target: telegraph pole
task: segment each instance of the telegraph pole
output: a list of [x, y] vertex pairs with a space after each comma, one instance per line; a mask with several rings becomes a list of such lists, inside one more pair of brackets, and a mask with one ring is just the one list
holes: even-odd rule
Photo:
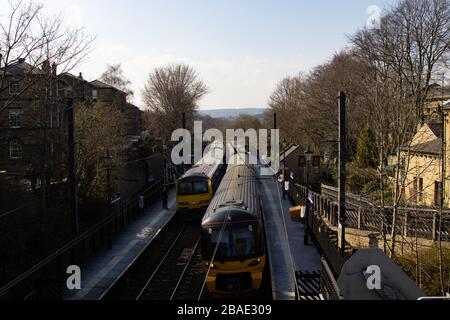
[[347, 136], [346, 127], [346, 102], [347, 96], [345, 92], [340, 92], [339, 95], [339, 226], [338, 245], [342, 254], [345, 254], [346, 240], [345, 241], [346, 231], [346, 163], [346, 140]]
[[68, 131], [68, 158], [69, 180], [69, 191], [70, 207], [72, 212], [73, 220], [73, 231], [76, 237], [79, 233], [79, 217], [77, 195], [77, 184], [75, 172], [76, 171], [75, 156], [75, 145], [74, 122], [74, 117], [73, 98], [69, 97], [66, 111], [67, 115]]

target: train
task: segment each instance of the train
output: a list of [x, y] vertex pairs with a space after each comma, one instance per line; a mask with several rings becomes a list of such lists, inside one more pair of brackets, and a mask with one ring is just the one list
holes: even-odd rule
[[232, 157], [222, 181], [203, 218], [201, 226], [201, 254], [207, 290], [215, 297], [233, 297], [251, 294], [261, 289], [266, 259], [266, 245], [261, 203], [258, 190], [257, 175], [255, 168], [246, 164], [246, 160], [237, 154]]
[[[176, 199], [178, 210], [186, 212], [196, 210], [206, 210], [211, 202], [223, 176], [226, 168], [226, 162], [224, 161], [226, 154], [226, 152], [223, 144], [219, 142], [213, 142], [208, 146], [203, 158], [176, 181]], [[221, 163], [212, 163], [211, 159], [216, 159], [220, 153], [224, 155]]]

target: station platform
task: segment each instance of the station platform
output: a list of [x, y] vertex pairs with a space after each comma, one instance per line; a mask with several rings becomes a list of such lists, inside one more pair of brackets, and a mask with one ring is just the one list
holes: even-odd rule
[[272, 292], [274, 300], [292, 300], [296, 299], [297, 283], [296, 272], [301, 271], [318, 271], [321, 267], [321, 258], [319, 252], [311, 240], [308, 246], [304, 246], [304, 224], [297, 222], [291, 220], [289, 210], [292, 206], [290, 202], [283, 199], [282, 189], [275, 177], [267, 176], [269, 177], [260, 177], [260, 182], [261, 196], [264, 214], [267, 240], [268, 246], [268, 253], [271, 270]]
[[166, 225], [176, 213], [177, 209], [175, 194], [175, 190], [171, 189], [168, 195], [168, 210], [162, 210], [162, 205], [161, 201], [157, 201], [138, 218], [133, 222], [113, 240], [111, 249], [103, 252], [95, 256], [86, 264], [81, 268], [81, 281], [82, 289], [72, 291], [66, 290], [63, 296], [64, 300], [99, 300], [105, 295], [107, 291], [120, 277], [127, 268], [139, 256], [141, 252], [153, 239], [160, 229]]

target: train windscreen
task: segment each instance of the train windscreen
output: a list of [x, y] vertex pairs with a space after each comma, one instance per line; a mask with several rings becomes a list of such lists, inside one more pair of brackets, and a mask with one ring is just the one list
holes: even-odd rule
[[214, 261], [241, 259], [246, 259], [256, 257], [257, 253], [256, 242], [256, 226], [252, 224], [245, 225], [240, 224], [236, 225], [228, 225], [222, 233], [222, 227], [209, 227], [207, 230], [207, 238], [206, 255], [208, 259], [212, 258], [217, 247], [217, 251], [214, 257]]
[[204, 180], [186, 180], [184, 181], [180, 181], [178, 184], [178, 195], [183, 196], [192, 195], [205, 194], [209, 193], [208, 184], [208, 182]]

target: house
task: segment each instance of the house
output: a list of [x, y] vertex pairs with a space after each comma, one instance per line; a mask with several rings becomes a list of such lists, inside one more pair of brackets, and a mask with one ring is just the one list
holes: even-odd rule
[[436, 84], [432, 84], [424, 108], [424, 117], [427, 122], [440, 122], [441, 120], [439, 116], [438, 108], [446, 103], [450, 98], [450, 87], [443, 87]]
[[0, 92], [0, 170], [5, 171], [7, 175], [21, 177], [29, 175], [37, 171], [56, 172], [59, 166], [58, 150], [61, 142], [60, 130], [62, 118], [63, 106], [57, 81], [55, 65], [51, 66], [48, 62], [44, 62], [39, 68], [29, 64], [23, 59], [19, 59], [0, 71], [3, 79]]
[[122, 112], [124, 120], [124, 125], [123, 134], [127, 137], [129, 141], [135, 141], [140, 138], [142, 131], [142, 116], [143, 112], [136, 106], [127, 102], [127, 93], [124, 92], [99, 80], [96, 80], [89, 83], [93, 87], [92, 92], [92, 97], [93, 101], [99, 101], [117, 108]]
[[30, 65], [23, 59], [19, 59], [0, 71], [0, 78], [3, 84], [0, 90], [0, 171], [11, 177], [28, 178], [38, 175], [48, 174], [50, 179], [65, 176], [63, 155], [67, 142], [65, 138], [65, 131], [67, 127], [65, 116], [68, 94], [73, 98], [75, 108], [82, 103], [90, 105], [98, 101], [119, 108], [125, 120], [123, 133], [131, 143], [139, 140], [142, 128], [142, 113], [139, 108], [126, 101], [126, 93], [98, 80], [90, 82], [85, 80], [81, 73], [77, 76], [67, 73], [57, 74], [56, 66], [45, 62], [38, 67]]
[[292, 144], [288, 146], [280, 152], [280, 166], [283, 173], [284, 170], [284, 176], [302, 185], [306, 185], [307, 177], [309, 184], [313, 190], [320, 191], [322, 174], [321, 156], [316, 154], [312, 156], [311, 164], [307, 165], [305, 154], [305, 151], [300, 146]]
[[403, 148], [402, 152], [402, 156], [407, 167], [405, 171], [406, 178], [405, 187], [405, 202], [411, 205], [428, 206], [440, 206], [442, 187], [442, 142], [443, 128], [442, 123], [425, 123], [418, 131], [408, 147]]

